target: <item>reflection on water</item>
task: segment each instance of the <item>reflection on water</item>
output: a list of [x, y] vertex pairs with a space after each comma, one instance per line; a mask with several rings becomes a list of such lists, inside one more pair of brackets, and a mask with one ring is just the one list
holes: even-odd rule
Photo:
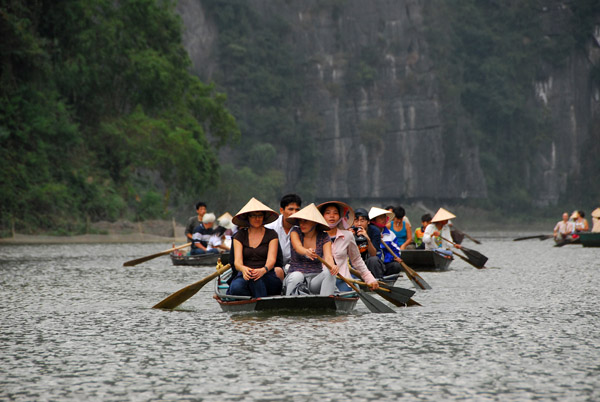
[[[165, 256], [134, 267], [122, 268], [122, 262], [171, 247], [157, 244], [0, 246], [0, 294], [3, 305], [0, 327], [0, 400], [179, 400], [184, 399], [235, 400], [351, 400], [444, 400], [461, 399], [494, 400], [554, 399], [559, 400], [600, 400], [600, 322], [598, 318], [600, 250], [573, 246], [554, 248], [549, 241], [511, 242], [516, 235], [494, 236], [481, 233], [482, 245], [464, 244], [489, 256], [488, 269], [477, 270], [460, 260], [453, 261], [451, 272], [421, 274], [434, 289], [413, 296], [423, 307], [396, 309], [397, 314], [371, 314], [360, 301], [355, 312], [339, 315], [284, 314], [230, 315], [221, 312], [207, 285], [178, 311], [168, 312], [149, 308], [171, 293], [208, 275], [213, 268], [173, 267]], [[413, 287], [406, 279], [399, 280], [398, 286]]]

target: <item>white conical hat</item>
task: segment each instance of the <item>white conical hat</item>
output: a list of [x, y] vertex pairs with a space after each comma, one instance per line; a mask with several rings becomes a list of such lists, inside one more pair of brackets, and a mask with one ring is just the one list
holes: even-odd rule
[[600, 207], [598, 208], [596, 208], [593, 212], [592, 210], [591, 216], [596, 218], [600, 218]]
[[330, 229], [326, 221], [313, 202], [311, 204], [305, 207], [299, 211], [295, 213], [286, 219], [288, 223], [294, 225], [298, 225], [298, 219], [302, 219], [307, 220], [313, 222], [317, 224], [317, 229], [322, 231], [326, 231], [330, 230]]
[[369, 220], [372, 220], [377, 217], [382, 215], [386, 215], [388, 217], [388, 221], [394, 217], [394, 213], [385, 209], [380, 208], [376, 207], [372, 207], [369, 211]]
[[225, 213], [218, 217], [217, 220], [220, 221], [223, 219], [228, 219], [230, 222], [233, 218], [233, 217], [229, 212], [225, 212]]
[[443, 208], [440, 208], [433, 217], [432, 222], [433, 223], [449, 220], [455, 218], [456, 218], [456, 216], [450, 212]]
[[324, 211], [324, 207], [329, 204], [335, 204], [338, 208], [340, 212], [340, 222], [338, 223], [337, 227], [341, 229], [347, 229], [352, 226], [353, 222], [354, 222], [355, 216], [353, 209], [347, 204], [340, 201], [330, 201], [319, 204], [317, 207], [322, 214]]
[[267, 224], [273, 222], [277, 219], [279, 215], [273, 210], [255, 198], [253, 196], [248, 202], [236, 215], [232, 220], [234, 224], [240, 227], [248, 227], [249, 225], [247, 214], [251, 212], [264, 212], [265, 216], [263, 220], [263, 224]]

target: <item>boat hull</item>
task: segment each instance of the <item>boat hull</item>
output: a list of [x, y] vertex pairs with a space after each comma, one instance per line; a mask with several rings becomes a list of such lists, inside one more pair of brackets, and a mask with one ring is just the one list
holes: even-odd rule
[[441, 255], [431, 250], [402, 250], [400, 257], [411, 269], [418, 271], [444, 271], [449, 270], [450, 263], [454, 260], [452, 258]]
[[171, 252], [170, 257], [173, 265], [180, 266], [215, 266], [217, 262], [220, 258], [223, 264], [227, 264], [229, 260], [229, 253], [217, 254], [186, 255], [177, 255]]
[[253, 312], [284, 311], [299, 312], [303, 311], [312, 312], [349, 312], [354, 309], [358, 301], [358, 297], [348, 297], [326, 296], [311, 295], [297, 296], [273, 296], [256, 299], [246, 299], [238, 300], [230, 298], [224, 299], [217, 294], [214, 297], [217, 301], [224, 312]]
[[600, 233], [579, 233], [579, 235], [580, 241], [584, 248], [585, 247], [600, 247]]

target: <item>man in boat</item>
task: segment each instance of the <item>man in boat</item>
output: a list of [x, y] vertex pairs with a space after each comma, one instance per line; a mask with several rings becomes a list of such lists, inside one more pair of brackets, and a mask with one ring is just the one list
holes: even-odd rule
[[554, 228], [554, 241], [561, 241], [570, 240], [571, 236], [574, 231], [574, 223], [569, 220], [569, 215], [566, 211], [562, 215], [562, 220], [557, 223]]
[[215, 231], [213, 227], [216, 219], [215, 213], [207, 213], [203, 215], [202, 222], [195, 228], [192, 236], [191, 255], [196, 255], [210, 253], [220, 253], [217, 249], [208, 247], [210, 239], [214, 235]]
[[349, 229], [354, 233], [356, 242], [362, 257], [369, 270], [376, 278], [380, 278], [383, 274], [385, 267], [380, 257], [382, 253], [380, 248], [381, 236], [380, 230], [374, 225], [370, 224], [367, 211], [362, 208], [358, 208], [354, 211], [355, 215], [354, 225]]
[[[389, 220], [393, 219], [394, 213], [390, 211], [376, 207], [372, 207], [369, 212], [369, 218], [373, 226], [379, 231], [380, 236], [379, 240], [372, 238], [373, 244], [379, 251], [380, 259], [383, 264], [383, 272], [375, 272], [371, 271], [376, 278], [400, 273], [402, 269], [401, 263], [402, 261], [400, 257], [401, 251], [399, 247], [395, 242], [395, 234], [386, 227]], [[393, 252], [393, 254], [388, 250], [388, 246]], [[372, 269], [368, 266], [370, 270]]]
[[[296, 194], [287, 194], [282, 197], [280, 201], [280, 214], [277, 220], [271, 223], [265, 225], [266, 228], [275, 230], [278, 236], [279, 241], [279, 245], [281, 249], [281, 261], [278, 261], [275, 270], [276, 275], [283, 281], [285, 275], [284, 270], [287, 271], [286, 267], [289, 263], [291, 257], [290, 234], [293, 225], [288, 222], [287, 219], [296, 212], [300, 211], [302, 202], [301, 198]], [[282, 269], [278, 267], [284, 267]]]
[[414, 240], [416, 248], [417, 249], [425, 249], [425, 245], [423, 242], [423, 238], [424, 232], [426, 228], [431, 222], [432, 218], [431, 214], [427, 213], [421, 216], [421, 218], [422, 226], [416, 229], [415, 231]]
[[197, 215], [190, 217], [186, 225], [185, 232], [185, 236], [192, 242], [193, 233], [197, 226], [202, 224], [202, 220], [207, 210], [207, 207], [205, 203], [200, 201], [196, 203], [195, 207]]
[[[443, 208], [440, 208], [433, 217], [431, 223], [427, 226], [423, 235], [423, 240], [426, 250], [434, 250], [438, 253], [451, 256], [453, 254], [451, 250], [452, 245], [453, 244], [444, 239], [451, 239], [450, 228], [447, 226], [450, 219], [456, 218], [456, 216]], [[458, 243], [453, 246], [460, 250], [461, 247]]]

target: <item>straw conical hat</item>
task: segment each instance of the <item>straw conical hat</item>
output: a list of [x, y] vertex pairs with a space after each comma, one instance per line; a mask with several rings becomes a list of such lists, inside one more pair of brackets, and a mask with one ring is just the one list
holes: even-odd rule
[[330, 229], [322, 214], [318, 210], [314, 203], [312, 203], [309, 205], [287, 218], [287, 222], [293, 225], [298, 225], [298, 219], [302, 219], [307, 220], [313, 222], [317, 224], [317, 229], [322, 231], [326, 231], [330, 230]]
[[443, 208], [440, 208], [433, 217], [432, 222], [433, 223], [449, 220], [455, 218], [456, 218], [456, 216]]
[[218, 217], [217, 219], [219, 222], [224, 219], [227, 219], [231, 221], [233, 218], [233, 217], [229, 212], [225, 212], [225, 213]]
[[249, 227], [249, 222], [247, 216], [248, 213], [253, 212], [264, 212], [265, 216], [263, 220], [263, 224], [267, 224], [273, 222], [277, 219], [279, 215], [273, 210], [256, 199], [257, 198], [252, 197], [244, 207], [233, 217], [232, 222], [236, 225], [240, 227]]
[[592, 210], [591, 216], [595, 218], [600, 218], [600, 207], [598, 208], [596, 208], [593, 212]]
[[376, 207], [372, 207], [369, 211], [369, 220], [372, 220], [371, 221], [375, 218], [382, 215], [386, 215], [388, 217], [388, 221], [394, 217], [394, 213], [385, 209], [380, 208]]
[[329, 201], [319, 204], [317, 207], [319, 211], [323, 214], [325, 206], [329, 204], [335, 204], [338, 208], [340, 212], [340, 221], [337, 226], [338, 228], [343, 229], [347, 229], [352, 226], [353, 222], [354, 222], [355, 216], [353, 209], [347, 204], [340, 201]]
[[572, 219], [577, 219], [579, 216], [578, 211], [576, 210], [574, 211], [573, 212], [570, 217]]

